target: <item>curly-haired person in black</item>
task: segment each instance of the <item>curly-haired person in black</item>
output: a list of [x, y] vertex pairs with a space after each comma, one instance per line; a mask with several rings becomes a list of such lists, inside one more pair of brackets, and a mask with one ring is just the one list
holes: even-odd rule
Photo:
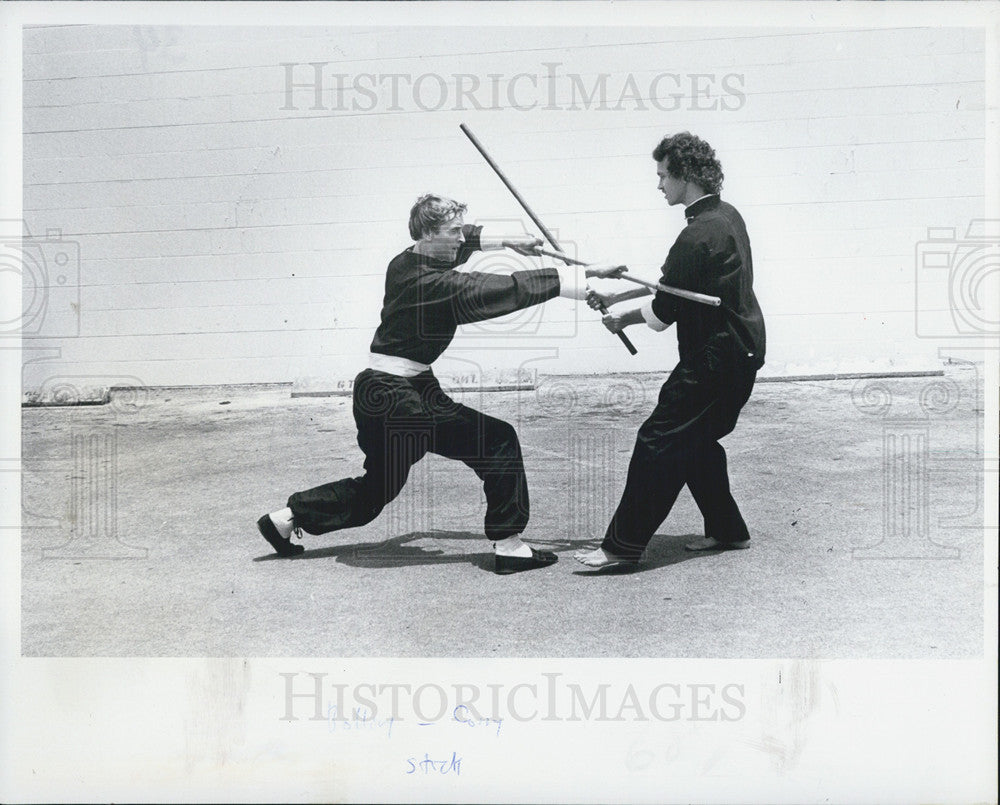
[[[653, 152], [661, 191], [670, 206], [684, 204], [687, 224], [669, 251], [662, 269], [663, 284], [722, 298], [718, 308], [659, 292], [642, 307], [623, 313], [608, 313], [602, 321], [612, 333], [630, 325], [644, 323], [657, 332], [677, 323], [679, 362], [661, 388], [657, 405], [638, 431], [623, 493], [600, 548], [575, 554], [577, 560], [590, 567], [598, 568], [638, 562], [656, 530], [667, 517], [682, 488], [687, 485], [704, 518], [704, 537], [685, 546], [692, 551], [746, 548], [749, 544], [750, 533], [730, 490], [726, 454], [719, 440], [734, 429], [740, 412], [749, 397], [765, 354], [765, 326], [752, 286], [753, 274], [750, 243], [743, 219], [734, 207], [720, 199], [723, 170], [710, 145], [687, 131], [663, 139]], [[648, 295], [649, 291], [640, 290], [611, 295], [591, 293], [588, 300], [594, 308]]]

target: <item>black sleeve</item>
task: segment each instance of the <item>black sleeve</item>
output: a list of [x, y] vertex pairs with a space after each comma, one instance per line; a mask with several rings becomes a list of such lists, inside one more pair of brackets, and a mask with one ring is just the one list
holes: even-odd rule
[[676, 313], [675, 300], [678, 298], [661, 291], [657, 291], [651, 304], [651, 308], [653, 313], [660, 321], [669, 326], [676, 321]]
[[466, 240], [459, 249], [453, 265], [461, 265], [468, 261], [474, 252], [481, 250], [480, 236], [483, 227], [467, 224], [463, 226], [463, 234]]
[[[673, 245], [661, 270], [663, 284], [686, 290], [693, 290], [703, 263], [704, 251], [689, 227], [682, 231]], [[658, 290], [652, 303], [652, 312], [664, 323], [670, 325], [676, 321], [676, 311], [677, 297]]]
[[706, 271], [708, 260], [708, 244], [700, 237], [694, 226], [688, 226], [678, 237], [669, 252], [662, 270], [664, 284], [690, 291], [703, 292], [702, 286], [707, 278]]
[[457, 324], [465, 324], [496, 318], [541, 303], [558, 295], [560, 288], [559, 273], [553, 268], [514, 272], [509, 275], [447, 271], [430, 278], [434, 285], [433, 289], [427, 289], [437, 300], [449, 300]]

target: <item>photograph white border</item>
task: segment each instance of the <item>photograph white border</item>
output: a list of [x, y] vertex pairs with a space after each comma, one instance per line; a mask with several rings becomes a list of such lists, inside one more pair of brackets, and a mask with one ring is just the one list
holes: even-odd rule
[[[2, 544], [3, 657], [0, 681], [0, 801], [435, 801], [820, 802], [996, 801], [997, 488], [985, 482], [984, 656], [976, 660], [933, 661], [715, 660], [385, 660], [339, 658], [161, 659], [33, 659], [20, 656], [20, 543], [8, 537]], [[564, 26], [656, 24], [859, 28], [892, 25], [987, 26], [987, 218], [1000, 219], [998, 96], [1000, 8], [996, 3], [597, 3], [10, 3], [0, 4], [0, 107], [4, 108], [0, 218], [20, 219], [22, 172], [20, 57], [23, 24], [261, 25], [510, 25], [528, 20]], [[555, 672], [592, 687], [623, 677], [645, 692], [662, 684], [742, 684], [746, 716], [732, 722], [575, 722], [526, 719], [490, 740], [441, 723], [425, 736], [410, 724], [389, 738], [377, 729], [347, 737], [321, 722], [281, 720], [285, 705], [282, 672], [323, 673], [349, 686], [371, 681], [536, 680]], [[2, 348], [3, 444], [20, 445], [20, 353]], [[453, 746], [464, 758], [463, 775], [413, 778], [406, 764], [424, 744], [429, 752]], [[985, 361], [985, 445], [997, 445], [997, 361]], [[16, 468], [4, 466], [0, 506], [21, 510]], [[995, 454], [983, 472], [995, 478]]]

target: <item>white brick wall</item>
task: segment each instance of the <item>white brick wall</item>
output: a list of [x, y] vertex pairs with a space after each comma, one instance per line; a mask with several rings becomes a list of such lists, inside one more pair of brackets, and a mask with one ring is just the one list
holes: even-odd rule
[[[619, 258], [651, 280], [684, 220], [679, 210], [667, 208], [658, 193], [650, 151], [662, 134], [689, 128], [713, 143], [727, 173], [724, 194], [747, 218], [755, 254], [756, 284], [769, 329], [769, 364], [802, 371], [931, 360], [938, 344], [914, 335], [915, 250], [929, 226], [965, 227], [984, 214], [984, 39], [974, 29], [798, 30], [756, 29], [284, 29], [201, 27], [52, 26], [26, 29], [24, 40], [24, 218], [34, 237], [55, 229], [80, 246], [78, 335], [34, 340], [59, 358], [28, 365], [24, 379], [29, 388], [54, 374], [136, 377], [149, 384], [200, 384], [352, 377], [363, 365], [379, 312], [385, 264], [409, 243], [405, 223], [410, 204], [423, 191], [442, 192], [469, 202], [470, 219], [517, 227], [525, 217], [457, 127], [468, 122], [550, 228], [586, 258]], [[557, 299], [540, 312], [465, 331], [451, 348], [456, 359], [475, 360], [486, 370], [508, 370], [524, 363], [545, 372], [662, 370], [675, 359], [674, 336], [632, 328], [640, 354], [632, 359], [586, 307]], [[335, 73], [441, 74], [453, 83], [444, 109], [422, 112], [405, 90], [399, 111], [384, 96], [371, 111], [310, 111], [312, 90], [294, 89], [294, 110], [286, 109], [284, 62], [297, 63], [295, 81], [310, 80], [313, 61], [325, 62], [324, 85], [332, 89]], [[606, 72], [613, 107], [629, 73], [643, 93], [658, 74], [711, 74], [715, 96], [681, 100], [668, 112], [626, 101], [623, 109], [568, 109], [571, 72], [589, 87]], [[454, 72], [498, 79], [504, 109], [454, 109]], [[540, 106], [523, 112], [505, 105], [508, 81], [519, 72], [542, 77], [537, 91], [521, 78], [518, 97]], [[50, 327], [73, 320], [77, 298], [63, 287], [47, 313]], [[546, 63], [559, 63], [555, 109], [547, 109]], [[733, 75], [746, 100], [722, 91], [722, 76]], [[697, 109], [721, 101], [740, 107], [729, 111]], [[928, 306], [948, 307], [943, 290]], [[431, 105], [437, 80], [423, 83]]]

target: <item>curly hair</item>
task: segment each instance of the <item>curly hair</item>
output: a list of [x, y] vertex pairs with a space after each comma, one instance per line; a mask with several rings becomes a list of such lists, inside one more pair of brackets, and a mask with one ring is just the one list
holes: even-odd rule
[[715, 151], [709, 144], [687, 131], [670, 136], [664, 137], [651, 154], [657, 163], [668, 157], [668, 173], [677, 178], [694, 183], [709, 193], [719, 193], [724, 179], [722, 167], [715, 155]]
[[420, 240], [424, 235], [434, 233], [443, 225], [457, 216], [465, 213], [468, 205], [450, 199], [432, 194], [425, 194], [418, 199], [411, 209], [409, 220], [409, 231], [413, 240]]

